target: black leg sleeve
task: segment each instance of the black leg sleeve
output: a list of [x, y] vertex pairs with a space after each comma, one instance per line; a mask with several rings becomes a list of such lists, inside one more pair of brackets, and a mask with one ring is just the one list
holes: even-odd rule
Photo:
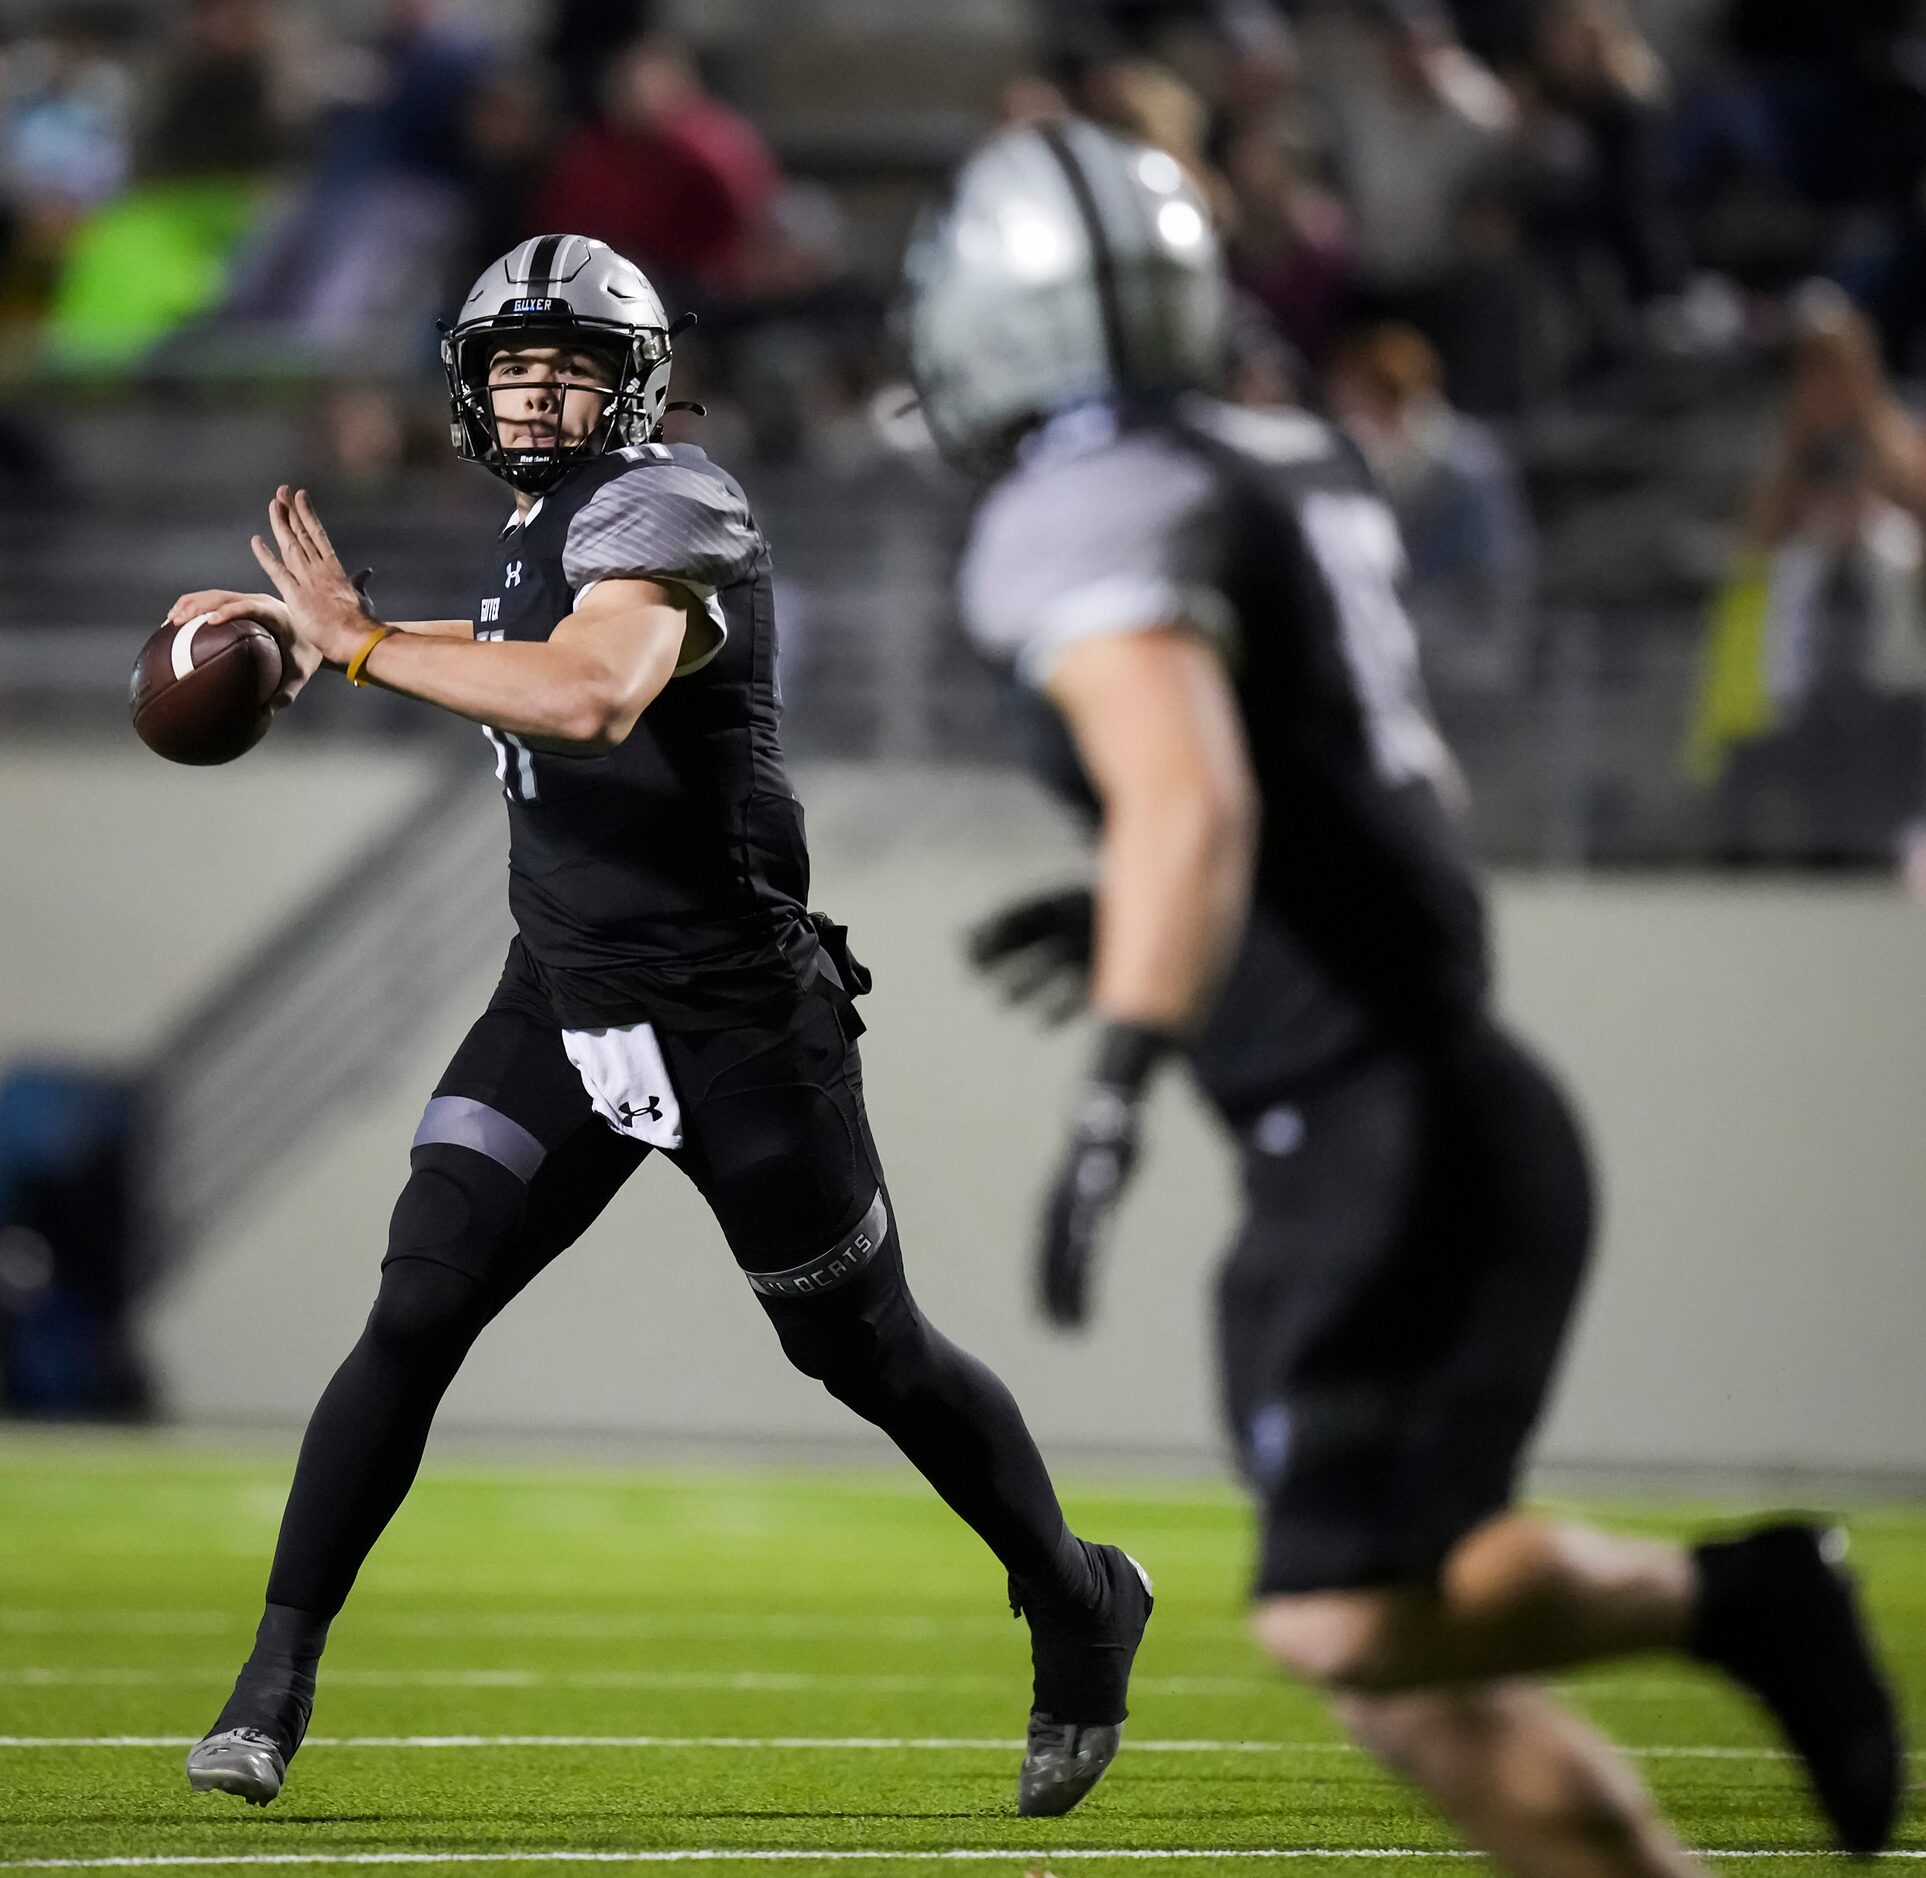
[[256, 1643], [212, 1732], [251, 1727], [274, 1736], [287, 1755], [300, 1745], [312, 1709], [316, 1670], [331, 1623], [368, 1553], [413, 1483], [437, 1406], [475, 1338], [505, 1296], [482, 1277], [521, 1228], [527, 1192], [521, 1179], [473, 1150], [439, 1144], [415, 1150], [414, 1169], [396, 1206], [380, 1288], [363, 1334], [322, 1395], [306, 1431], [284, 1514]]
[[815, 991], [768, 1026], [729, 1033], [665, 1035], [664, 1048], [682, 1100], [684, 1144], [671, 1158], [703, 1193], [792, 1363], [889, 1436], [950, 1506], [982, 1537], [1034, 1605], [1092, 1607], [1103, 1595], [1098, 1570], [1067, 1526], [1043, 1460], [1008, 1389], [986, 1366], [948, 1341], [923, 1317], [906, 1283], [896, 1224], [867, 1122], [855, 1038], [860, 1026], [843, 998]]
[[865, 1263], [818, 1288], [779, 1294], [763, 1290], [764, 1275], [750, 1274], [789, 1360], [847, 1406], [886, 1433], [951, 1508], [977, 1532], [1027, 1595], [1041, 1605], [1089, 1606], [1102, 1588], [1084, 1547], [1068, 1527], [1042, 1457], [1008, 1388], [987, 1366], [948, 1340], [924, 1318], [906, 1283], [897, 1232], [886, 1195], [878, 1195], [886, 1226]]
[[498, 1279], [502, 1254], [522, 1226], [528, 1189], [512, 1172], [470, 1149], [438, 1144], [416, 1149], [413, 1171], [396, 1205], [379, 1291], [364, 1332], [321, 1396], [304, 1438], [268, 1584], [268, 1602], [328, 1618], [340, 1609], [364, 1559], [415, 1478], [436, 1408], [476, 1337], [508, 1296]]

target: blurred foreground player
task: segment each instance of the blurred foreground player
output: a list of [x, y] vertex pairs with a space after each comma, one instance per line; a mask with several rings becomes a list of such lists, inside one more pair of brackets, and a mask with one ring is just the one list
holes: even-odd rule
[[1099, 891], [1026, 902], [985, 928], [979, 952], [1031, 983], [1090, 963], [1097, 1055], [1046, 1214], [1040, 1280], [1048, 1315], [1081, 1323], [1094, 1260], [1135, 1158], [1140, 1097], [1160, 1061], [1182, 1055], [1241, 1152], [1244, 1225], [1220, 1278], [1219, 1351], [1226, 1413], [1263, 1525], [1253, 1627], [1274, 1660], [1326, 1690], [1356, 1739], [1428, 1793], [1477, 1844], [1532, 1878], [1632, 1878], [1691, 1869], [1624, 1763], [1527, 1676], [1640, 1651], [1682, 1649], [1720, 1667], [1766, 1702], [1801, 1755], [1842, 1845], [1868, 1852], [1891, 1833], [1901, 1761], [1891, 1701], [1825, 1534], [1789, 1525], [1689, 1551], [1552, 1524], [1513, 1510], [1515, 1478], [1573, 1313], [1592, 1233], [1591, 1182], [1574, 1118], [1547, 1076], [1489, 1015], [1482, 901], [1446, 808], [1454, 773], [1422, 697], [1393, 521], [1352, 451], [1308, 414], [1233, 408], [1211, 397], [1223, 349], [1223, 282], [1205, 214], [1174, 160], [1077, 121], [1008, 133], [979, 153], [911, 246], [907, 332], [922, 406], [945, 453], [991, 478], [960, 576], [971, 633], [1015, 674], [1044, 774], [1099, 825]]
[[322, 663], [483, 724], [509, 806], [511, 907], [518, 929], [500, 985], [425, 1106], [366, 1330], [317, 1405], [299, 1456], [255, 1647], [211, 1733], [187, 1757], [191, 1785], [269, 1802], [303, 1738], [328, 1625], [414, 1477], [436, 1407], [476, 1335], [541, 1269], [581, 1235], [653, 1147], [699, 1187], [791, 1362], [888, 1434], [998, 1556], [1032, 1632], [1036, 1704], [1018, 1790], [1021, 1811], [1060, 1814], [1082, 1799], [1116, 1751], [1131, 1660], [1151, 1609], [1148, 1582], [1125, 1554], [1074, 1537], [1015, 1403], [997, 1377], [930, 1326], [907, 1288], [894, 1216], [865, 1116], [853, 1000], [868, 984], [835, 926], [806, 912], [808, 857], [778, 738], [769, 552], [737, 484], [694, 448], [657, 442], [670, 376], [670, 330], [647, 278], [599, 242], [553, 235], [525, 243], [481, 276], [445, 346], [457, 449], [516, 490], [476, 618], [393, 627], [367, 613], [305, 494], [280, 490], [254, 551], [280, 596], [184, 596], [173, 616], [249, 614], [284, 638], [292, 697]]

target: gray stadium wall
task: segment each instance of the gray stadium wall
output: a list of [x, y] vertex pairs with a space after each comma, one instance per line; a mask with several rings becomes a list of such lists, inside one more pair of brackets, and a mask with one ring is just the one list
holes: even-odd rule
[[[1926, 1475], [1926, 1259], [1926, 923], [1882, 886], [1540, 877], [1502, 879], [1495, 893], [1507, 1006], [1575, 1089], [1593, 1131], [1608, 1200], [1605, 1250], [1542, 1453], [1561, 1463]], [[1158, 1093], [1147, 1161], [1107, 1273], [1099, 1328], [1071, 1344], [1041, 1334], [1024, 1303], [1030, 1218], [1082, 1052], [1076, 1032], [1040, 1036], [966, 975], [958, 932], [1002, 896], [1059, 878], [1077, 859], [1059, 824], [1019, 781], [975, 774], [831, 769], [805, 775], [819, 902], [848, 921], [877, 978], [865, 1048], [868, 1086], [919, 1292], [935, 1320], [1004, 1370], [1046, 1444], [1062, 1451], [1205, 1465], [1218, 1444], [1208, 1363], [1208, 1290], [1232, 1214], [1225, 1154], [1176, 1078]], [[91, 1056], [136, 1046], [419, 784], [404, 758], [287, 750], [213, 778], [50, 750], [1, 762], [0, 1057], [49, 1045]], [[640, 1458], [716, 1437], [769, 1450], [869, 1438], [813, 1386], [790, 1373], [700, 1204], [670, 1166], [649, 1164], [592, 1233], [487, 1334], [449, 1400], [443, 1425], [499, 1434], [611, 1435]], [[303, 1416], [364, 1315], [415, 1117], [439, 1066], [489, 989], [486, 976], [440, 986], [431, 1035], [354, 1114], [329, 1125], [160, 1298], [147, 1328], [175, 1413], [186, 1421], [280, 1432]]]

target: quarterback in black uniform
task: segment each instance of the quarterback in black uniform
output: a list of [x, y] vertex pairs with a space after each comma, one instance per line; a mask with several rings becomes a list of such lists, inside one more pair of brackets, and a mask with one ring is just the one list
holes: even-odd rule
[[290, 663], [284, 703], [323, 665], [476, 720], [493, 744], [510, 826], [510, 904], [518, 930], [499, 986], [425, 1106], [366, 1331], [321, 1398], [301, 1449], [254, 1649], [222, 1714], [187, 1759], [192, 1786], [271, 1801], [307, 1726], [326, 1629], [415, 1474], [435, 1409], [477, 1333], [547, 1264], [578, 1237], [653, 1148], [697, 1184], [791, 1362], [891, 1437], [1007, 1568], [1011, 1603], [1030, 1619], [1036, 1682], [1017, 1802], [1024, 1813], [1067, 1812], [1116, 1753], [1131, 1659], [1151, 1609], [1148, 1579], [1121, 1551], [1073, 1536], [1016, 1405], [997, 1377], [928, 1324], [906, 1285], [895, 1217], [864, 1111], [854, 1001], [868, 984], [837, 926], [810, 912], [802, 818], [780, 752], [769, 551], [737, 483], [693, 447], [657, 441], [670, 373], [670, 330], [647, 278], [599, 242], [556, 235], [526, 242], [482, 275], [445, 345], [457, 448], [516, 490], [474, 619], [395, 626], [372, 617], [304, 492], [280, 489], [255, 552], [279, 596], [184, 595], [172, 617], [252, 614], [274, 626]]
[[1514, 1508], [1516, 1474], [1573, 1314], [1592, 1233], [1591, 1181], [1573, 1116], [1546, 1073], [1491, 1017], [1482, 899], [1453, 825], [1454, 772], [1423, 698], [1394, 522], [1354, 450], [1313, 416], [1220, 403], [1225, 288], [1206, 209], [1171, 156], [1075, 121], [1006, 133], [973, 158], [911, 247], [907, 328], [921, 404], [945, 453], [989, 480], [961, 570], [962, 613], [978, 644], [1008, 669], [1041, 770], [1097, 827], [1099, 888], [1024, 903], [983, 929], [979, 955], [1029, 982], [1087, 965], [1099, 1047], [1044, 1219], [1038, 1279], [1046, 1313], [1064, 1325], [1085, 1317], [1093, 1263], [1136, 1156], [1140, 1096], [1159, 1062], [1181, 1056], [1238, 1146], [1245, 1192], [1243, 1227], [1218, 1280], [1224, 1411], [1262, 1522], [1253, 1627], [1271, 1657], [1325, 1689], [1359, 1740], [1433, 1796], [1476, 1842], [1531, 1878], [1660, 1878], [1690, 1869], [1625, 1765], [1526, 1676], [1643, 1650], [1690, 1650], [1754, 1691], [1783, 1725], [1843, 1846], [1870, 1852], [1891, 1833], [1902, 1765], [1892, 1705], [1826, 1533], [1791, 1524], [1690, 1550], [1557, 1525]]

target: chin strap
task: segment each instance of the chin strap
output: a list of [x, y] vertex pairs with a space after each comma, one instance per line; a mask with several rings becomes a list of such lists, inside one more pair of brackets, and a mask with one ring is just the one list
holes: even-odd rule
[[[688, 311], [677, 317], [667, 329], [665, 337], [670, 346], [682, 334], [695, 326], [699, 322], [696, 312]], [[675, 400], [664, 405], [662, 416], [677, 412], [687, 412], [695, 416], [705, 418], [708, 414], [705, 406], [698, 401], [686, 400]]]

